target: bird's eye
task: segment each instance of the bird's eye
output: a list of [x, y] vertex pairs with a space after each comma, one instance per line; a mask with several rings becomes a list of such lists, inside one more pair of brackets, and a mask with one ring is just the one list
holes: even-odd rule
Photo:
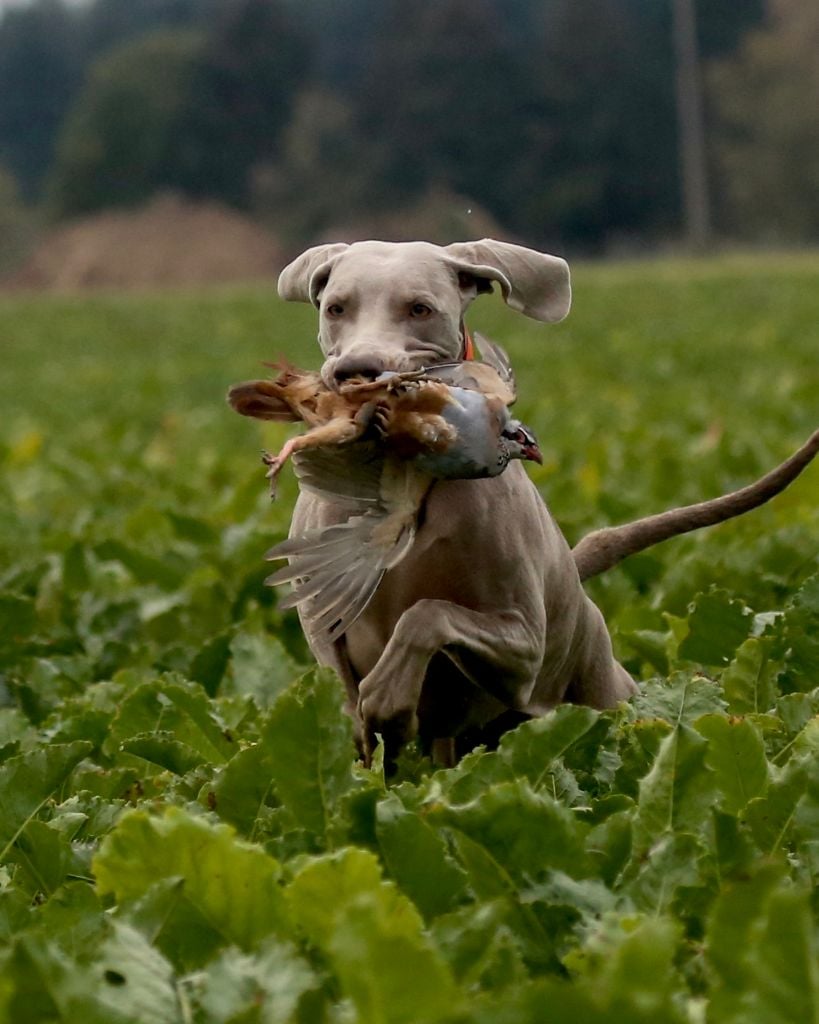
[[411, 305], [409, 312], [412, 318], [421, 319], [425, 319], [432, 315], [433, 310], [426, 304], [418, 302]]
[[325, 312], [331, 318], [336, 319], [340, 317], [344, 314], [344, 307], [337, 303], [332, 303], [327, 306]]

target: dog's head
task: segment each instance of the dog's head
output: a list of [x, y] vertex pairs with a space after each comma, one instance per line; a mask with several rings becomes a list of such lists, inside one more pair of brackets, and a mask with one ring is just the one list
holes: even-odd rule
[[507, 305], [534, 319], [553, 323], [568, 315], [571, 298], [569, 270], [565, 260], [509, 243], [486, 239], [440, 246], [425, 242], [398, 243], [375, 241], [324, 244], [307, 250], [281, 272], [278, 287], [281, 298], [313, 303], [320, 311], [319, 343], [325, 357], [321, 376], [333, 388], [349, 377], [360, 375], [374, 377], [387, 370], [404, 371], [463, 358], [464, 347], [463, 313], [474, 298], [497, 282]]

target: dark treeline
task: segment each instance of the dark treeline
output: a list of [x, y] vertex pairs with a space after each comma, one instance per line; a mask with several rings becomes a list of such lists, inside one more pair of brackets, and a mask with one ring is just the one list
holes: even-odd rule
[[[670, 0], [259, 0], [98, 0], [80, 7], [41, 0], [7, 12], [0, 25], [0, 206], [12, 180], [25, 200], [57, 219], [139, 202], [161, 189], [228, 202], [270, 222], [286, 241], [301, 244], [329, 231], [376, 226], [391, 233], [458, 232], [457, 214], [530, 242], [592, 251], [672, 240], [680, 233], [681, 208]], [[698, 26], [706, 98], [711, 191], [719, 231], [729, 238], [814, 242], [819, 234], [819, 148], [815, 124], [819, 69], [819, 6], [796, 0], [700, 0]]]

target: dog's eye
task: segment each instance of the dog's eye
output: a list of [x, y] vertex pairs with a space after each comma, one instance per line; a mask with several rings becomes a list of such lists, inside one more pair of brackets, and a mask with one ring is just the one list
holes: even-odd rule
[[344, 307], [336, 302], [327, 306], [325, 311], [328, 316], [335, 319], [341, 317], [344, 313]]
[[412, 304], [409, 311], [412, 318], [423, 319], [432, 315], [433, 311], [428, 305], [419, 302]]

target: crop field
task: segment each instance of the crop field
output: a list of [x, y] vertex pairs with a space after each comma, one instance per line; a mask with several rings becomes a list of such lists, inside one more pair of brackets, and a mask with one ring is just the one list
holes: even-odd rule
[[[262, 554], [286, 533], [296, 487], [288, 469], [275, 506], [267, 498], [259, 450], [283, 441], [286, 429], [239, 418], [224, 403], [228, 384], [262, 374], [261, 361], [283, 354], [299, 365], [318, 366], [314, 312], [260, 288], [171, 295], [0, 297], [0, 1024], [264, 1024], [818, 1024], [817, 883], [819, 872], [819, 462], [769, 505], [737, 521], [652, 548], [587, 585], [609, 623], [618, 655], [642, 685], [633, 702], [610, 713], [566, 706], [507, 735], [496, 752], [477, 750], [452, 770], [436, 770], [410, 747], [393, 781], [357, 763], [337, 680], [312, 665], [293, 613], [278, 610]], [[477, 301], [468, 322], [506, 346], [518, 371], [520, 415], [538, 434], [545, 463], [529, 470], [571, 543], [589, 530], [733, 490], [778, 464], [819, 426], [819, 256], [577, 267], [574, 310], [565, 324], [547, 328], [511, 314], [497, 296]]]

